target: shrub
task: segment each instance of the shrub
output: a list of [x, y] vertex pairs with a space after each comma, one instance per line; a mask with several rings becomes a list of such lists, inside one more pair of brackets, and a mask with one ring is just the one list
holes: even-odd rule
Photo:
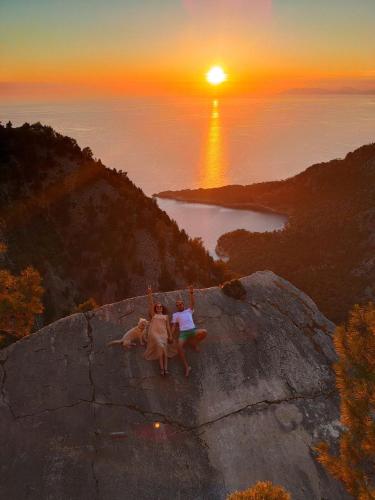
[[361, 500], [375, 499], [375, 488], [371, 482], [370, 477], [375, 469], [375, 316], [375, 305], [371, 303], [366, 306], [355, 306], [350, 315], [348, 325], [338, 327], [335, 332], [334, 343], [339, 359], [334, 368], [336, 376], [336, 385], [341, 398], [340, 419], [344, 429], [340, 439], [338, 456], [334, 456], [329, 453], [329, 447], [327, 443], [320, 443], [316, 449], [319, 454], [318, 459], [335, 478], [343, 482], [351, 495]]
[[233, 279], [231, 280], [226, 282], [221, 285], [220, 285], [222, 290], [224, 294], [235, 299], [240, 300], [244, 299], [246, 295], [246, 290], [242, 284], [238, 279]]
[[[5, 269], [0, 269], [0, 345], [3, 346], [12, 341], [17, 340], [22, 337], [29, 335], [33, 326], [36, 315], [42, 313], [44, 309], [41, 300], [44, 291], [41, 285], [41, 276], [33, 267], [28, 267], [21, 272], [19, 276], [14, 275]], [[6, 246], [0, 242], [0, 253], [6, 252]]]
[[90, 298], [89, 299], [75, 307], [75, 308], [73, 311], [73, 313], [82, 313], [90, 311], [99, 307], [95, 300], [96, 299]]
[[291, 500], [291, 496], [282, 486], [274, 485], [268, 481], [263, 482], [257, 482], [254, 486], [243, 491], [236, 491], [228, 496], [226, 500]]

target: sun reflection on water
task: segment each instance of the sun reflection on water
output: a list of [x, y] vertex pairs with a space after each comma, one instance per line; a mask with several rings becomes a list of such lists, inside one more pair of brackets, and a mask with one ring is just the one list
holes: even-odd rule
[[200, 187], [205, 188], [218, 186], [226, 184], [227, 165], [225, 159], [225, 154], [223, 141], [218, 99], [214, 99], [212, 102], [212, 106], [207, 141], [204, 153], [203, 163], [201, 169]]

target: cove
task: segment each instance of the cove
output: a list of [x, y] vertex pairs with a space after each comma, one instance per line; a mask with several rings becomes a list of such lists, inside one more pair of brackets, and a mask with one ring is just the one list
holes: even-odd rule
[[238, 229], [244, 229], [254, 232], [260, 232], [273, 231], [282, 229], [287, 221], [287, 216], [273, 213], [265, 213], [249, 210], [235, 209], [223, 207], [216, 205], [209, 205], [197, 203], [189, 203], [168, 199], [156, 198], [159, 207], [166, 212], [170, 217], [176, 221], [180, 228], [185, 230], [188, 235], [193, 238], [197, 237], [201, 237], [205, 247], [209, 252], [211, 256], [217, 259], [218, 257], [215, 251], [218, 238], [223, 234]]

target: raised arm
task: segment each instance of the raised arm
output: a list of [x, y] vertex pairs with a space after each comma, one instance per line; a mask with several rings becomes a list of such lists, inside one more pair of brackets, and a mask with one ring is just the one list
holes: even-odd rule
[[189, 285], [189, 289], [190, 303], [190, 307], [193, 311], [195, 305], [194, 290], [193, 286], [191, 285]]
[[154, 304], [153, 300], [152, 289], [151, 285], [149, 285], [147, 291], [148, 298], [149, 314], [150, 318], [152, 318], [154, 314]]

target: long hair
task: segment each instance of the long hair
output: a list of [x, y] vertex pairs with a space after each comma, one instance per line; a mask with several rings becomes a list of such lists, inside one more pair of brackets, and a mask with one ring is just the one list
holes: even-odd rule
[[[168, 309], [162, 304], [161, 304], [162, 306], [162, 313], [163, 315], [167, 315], [168, 313]], [[154, 305], [154, 313], [157, 313], [156, 306], [161, 303], [157, 303], [155, 304]]]

